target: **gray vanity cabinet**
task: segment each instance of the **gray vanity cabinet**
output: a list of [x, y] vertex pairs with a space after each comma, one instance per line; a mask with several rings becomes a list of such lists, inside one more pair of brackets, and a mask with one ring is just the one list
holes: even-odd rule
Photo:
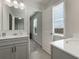
[[29, 49], [28, 45], [29, 47], [28, 43], [29, 45], [28, 39], [24, 37], [24, 38], [10, 39], [5, 40], [1, 42], [0, 40], [0, 59], [29, 59], [29, 51], [28, 47]]
[[28, 54], [27, 50], [27, 46], [26, 45], [28, 44], [18, 44], [20, 45], [16, 45], [16, 50], [15, 55], [15, 59], [27, 59], [27, 52]]
[[11, 52], [12, 54], [11, 49], [12, 48], [3, 48], [1, 49], [0, 50], [0, 59], [12, 59], [11, 56]]
[[21, 44], [17, 44], [13, 45], [10, 47], [7, 46], [2, 48], [0, 47], [1, 48], [0, 51], [0, 59], [27, 59], [27, 53], [28, 55], [27, 48], [27, 43], [23, 43]]

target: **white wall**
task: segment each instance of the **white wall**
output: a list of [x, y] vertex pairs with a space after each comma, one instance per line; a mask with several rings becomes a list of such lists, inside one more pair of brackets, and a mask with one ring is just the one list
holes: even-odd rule
[[[79, 34], [79, 0], [65, 0], [65, 18], [66, 22], [65, 20], [66, 24], [66, 33], [67, 31], [66, 36], [69, 35], [67, 36], [75, 34], [77, 34], [75, 33]], [[68, 34], [68, 32], [69, 32], [69, 33]]]
[[51, 54], [51, 48], [50, 43], [53, 41], [52, 37], [53, 37], [51, 33], [52, 33], [52, 7], [51, 6], [49, 7], [44, 10], [43, 9], [42, 18], [42, 46], [44, 50], [50, 54]]
[[0, 33], [1, 31], [2, 25], [1, 27], [2, 23], [2, 5], [1, 0], [0, 1]]
[[2, 30], [3, 29], [2, 31], [9, 31], [9, 13], [11, 13], [10, 8], [4, 5], [3, 6], [3, 15], [2, 13], [3, 17], [2, 21], [3, 20], [2, 22], [4, 23], [1, 25], [3, 26]]

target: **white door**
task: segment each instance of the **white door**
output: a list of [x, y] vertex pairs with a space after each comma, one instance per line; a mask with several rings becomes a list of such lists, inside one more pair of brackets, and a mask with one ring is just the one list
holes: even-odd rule
[[52, 33], [52, 7], [50, 7], [46, 9], [43, 11], [43, 13], [42, 26], [42, 46], [44, 50], [50, 54], [51, 54], [51, 48], [50, 43], [53, 41], [52, 36], [53, 38]]
[[0, 59], [12, 59], [11, 56], [12, 55], [11, 48], [2, 48], [4, 49], [0, 49]]

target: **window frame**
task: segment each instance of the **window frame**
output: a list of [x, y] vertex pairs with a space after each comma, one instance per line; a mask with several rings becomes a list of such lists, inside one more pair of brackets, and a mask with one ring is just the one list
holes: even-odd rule
[[65, 17], [62, 18], [64, 18], [64, 24], [63, 33], [62, 34], [58, 33], [55, 33], [54, 21], [54, 17], [53, 8], [56, 6], [61, 4], [62, 3], [63, 3], [64, 14], [63, 17], [65, 15], [64, 3], [64, 2], [59, 2], [61, 3], [57, 3], [53, 6], [52, 11], [53, 19], [52, 17], [53, 21], [53, 34], [56, 35], [60, 36], [64, 36], [65, 32]]

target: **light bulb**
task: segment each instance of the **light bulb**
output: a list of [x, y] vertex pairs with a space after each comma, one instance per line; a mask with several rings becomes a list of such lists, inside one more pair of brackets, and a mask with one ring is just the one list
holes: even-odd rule
[[25, 7], [24, 3], [21, 2], [19, 6], [22, 11]]
[[15, 0], [13, 2], [14, 8], [18, 8], [18, 2]]
[[10, 7], [14, 6], [13, 5], [11, 1], [12, 0], [5, 0], [5, 4], [6, 4]]
[[10, 0], [4, 0], [9, 3], [12, 1]]
[[19, 19], [22, 19], [20, 16]]

